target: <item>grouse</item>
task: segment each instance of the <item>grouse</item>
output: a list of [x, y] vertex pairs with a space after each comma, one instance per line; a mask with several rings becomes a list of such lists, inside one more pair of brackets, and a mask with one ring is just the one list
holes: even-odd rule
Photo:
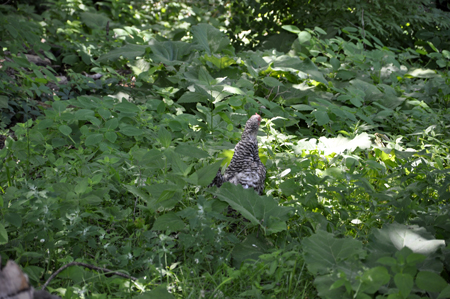
[[234, 154], [230, 163], [222, 176], [221, 169], [217, 172], [216, 176], [210, 185], [220, 187], [225, 182], [229, 182], [236, 185], [240, 184], [245, 188], [252, 188], [261, 195], [262, 195], [264, 188], [264, 183], [266, 175], [266, 169], [259, 157], [258, 150], [257, 134], [261, 120], [261, 116], [256, 113], [256, 114], [250, 117], [246, 124], [240, 140], [236, 145]]

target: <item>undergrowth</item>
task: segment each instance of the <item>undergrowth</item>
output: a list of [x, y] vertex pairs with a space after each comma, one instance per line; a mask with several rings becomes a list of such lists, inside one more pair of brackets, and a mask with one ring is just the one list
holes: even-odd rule
[[[84, 4], [80, 1], [51, 1], [38, 16], [29, 5], [0, 6], [2, 61], [0, 106], [2, 135], [7, 136], [0, 154], [0, 253], [3, 263], [12, 258], [21, 265], [37, 289], [61, 266], [76, 261], [122, 271], [138, 280], [107, 275], [81, 267], [69, 267], [49, 283], [49, 290], [65, 298], [91, 297], [194, 298], [393, 298], [450, 298], [448, 241], [450, 237], [449, 204], [449, 78], [450, 52], [427, 42], [427, 47], [394, 48], [362, 28], [340, 28], [340, 34], [331, 36], [319, 27], [300, 29], [291, 24], [281, 28], [294, 39], [286, 52], [263, 48], [239, 52], [223, 32], [230, 17], [217, 3], [204, 1], [211, 9], [184, 3], [158, 3], [112, 1]], [[268, 169], [264, 195], [226, 183], [220, 189], [207, 187], [220, 167], [228, 163], [247, 119], [256, 112], [264, 118], [258, 135], [261, 159]], [[48, 59], [51, 63], [44, 66], [31, 63], [25, 54]], [[237, 212], [228, 214], [229, 205]]]

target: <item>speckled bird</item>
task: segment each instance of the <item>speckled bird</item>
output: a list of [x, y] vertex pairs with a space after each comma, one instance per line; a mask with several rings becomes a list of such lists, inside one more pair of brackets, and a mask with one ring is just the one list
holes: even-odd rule
[[259, 157], [258, 150], [257, 134], [261, 120], [261, 115], [255, 114], [248, 120], [246, 124], [240, 140], [237, 144], [231, 161], [224, 174], [222, 175], [220, 169], [210, 186], [215, 186], [220, 187], [225, 182], [230, 182], [236, 185], [240, 184], [245, 188], [254, 188], [261, 196], [264, 189], [264, 183], [266, 175], [266, 169]]

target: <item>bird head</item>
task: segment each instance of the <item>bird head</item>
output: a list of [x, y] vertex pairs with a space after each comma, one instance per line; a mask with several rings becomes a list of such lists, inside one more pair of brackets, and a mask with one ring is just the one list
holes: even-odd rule
[[256, 136], [260, 125], [261, 120], [262, 120], [261, 116], [256, 113], [252, 116], [250, 118], [245, 125], [244, 134]]

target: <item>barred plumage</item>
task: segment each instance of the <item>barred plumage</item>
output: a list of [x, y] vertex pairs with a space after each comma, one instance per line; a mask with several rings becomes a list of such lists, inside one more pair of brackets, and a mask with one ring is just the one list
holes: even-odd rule
[[255, 113], [247, 122], [243, 133], [241, 139], [235, 147], [235, 151], [230, 164], [222, 176], [220, 169], [210, 186], [215, 186], [220, 187], [225, 182], [230, 182], [236, 185], [240, 184], [245, 188], [253, 188], [261, 195], [264, 189], [264, 183], [266, 175], [266, 169], [259, 157], [258, 150], [257, 134], [261, 120], [261, 116]]

